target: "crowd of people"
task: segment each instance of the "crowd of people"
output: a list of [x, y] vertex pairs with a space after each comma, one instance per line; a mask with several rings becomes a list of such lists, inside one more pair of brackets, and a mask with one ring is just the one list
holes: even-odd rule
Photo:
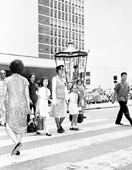
[[[73, 83], [69, 91], [67, 88], [67, 83], [64, 74], [65, 74], [64, 65], [60, 65], [56, 67], [56, 71], [57, 75], [52, 78], [52, 99], [51, 96], [51, 92], [48, 87], [49, 81], [48, 77], [42, 77], [39, 82], [35, 83], [36, 75], [33, 73], [29, 75], [29, 80], [21, 75], [25, 68], [23, 62], [20, 60], [13, 60], [10, 64], [10, 71], [12, 72], [12, 76], [6, 77], [6, 73], [4, 69], [0, 71], [0, 120], [5, 127], [5, 129], [8, 135], [12, 140], [14, 142], [15, 146], [10, 155], [20, 155], [20, 149], [22, 145], [22, 139], [24, 132], [27, 132], [27, 127], [30, 121], [35, 121], [36, 116], [37, 117], [41, 118], [43, 123], [42, 127], [45, 131], [46, 136], [50, 136], [53, 135], [49, 132], [47, 124], [47, 119], [49, 116], [54, 118], [57, 130], [57, 133], [64, 133], [65, 131], [64, 126], [63, 128], [63, 123], [68, 114], [71, 116], [71, 124], [69, 130], [79, 131], [78, 122], [78, 116], [81, 111], [81, 114], [85, 119], [84, 112], [85, 103], [84, 98], [84, 88], [83, 83], [81, 79], [77, 79], [77, 74], [73, 75], [74, 79]], [[116, 85], [115, 89], [115, 93], [117, 97], [120, 107], [120, 109], [115, 123], [121, 125], [121, 120], [124, 112], [126, 117], [129, 121], [132, 126], [132, 119], [129, 112], [127, 105], [129, 87], [126, 81], [127, 73], [123, 72], [121, 75], [121, 82]], [[40, 136], [41, 132], [36, 128], [35, 133]], [[48, 104], [49, 100], [52, 103], [50, 108]], [[113, 102], [114, 104], [115, 95], [114, 96]], [[80, 106], [80, 112], [78, 109]], [[74, 68], [77, 69], [77, 66]]]
[[[69, 92], [67, 88], [67, 83], [64, 75], [65, 73], [63, 64], [56, 67], [56, 71], [57, 75], [52, 78], [52, 99], [51, 96], [51, 92], [48, 87], [49, 81], [48, 77], [42, 77], [36, 84], [36, 75], [33, 73], [30, 74], [28, 79], [22, 76], [22, 74], [25, 68], [23, 62], [20, 60], [13, 60], [10, 64], [10, 70], [12, 75], [7, 78], [5, 70], [0, 70], [0, 121], [5, 127], [5, 129], [9, 137], [11, 138], [15, 145], [14, 149], [12, 151], [11, 155], [20, 155], [20, 148], [22, 145], [22, 138], [24, 133], [27, 132], [27, 128], [30, 122], [31, 121], [35, 121], [35, 117], [40, 117], [43, 121], [43, 128], [47, 136], [53, 135], [49, 131], [47, 125], [47, 119], [49, 116], [54, 118], [57, 130], [57, 133], [64, 133], [65, 131], [63, 124], [68, 112], [72, 115], [71, 126], [69, 129], [78, 131], [79, 129], [77, 125], [77, 120], [79, 112], [77, 107], [81, 106], [82, 110], [82, 114], [84, 114], [84, 94], [81, 80], [73, 84]], [[36, 128], [35, 132], [38, 136], [41, 134], [40, 130]], [[51, 107], [49, 107], [49, 100], [51, 103]]]

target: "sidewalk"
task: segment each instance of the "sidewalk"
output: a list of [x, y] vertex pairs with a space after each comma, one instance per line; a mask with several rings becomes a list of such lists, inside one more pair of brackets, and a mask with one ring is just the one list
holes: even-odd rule
[[[84, 109], [87, 110], [95, 109], [108, 108], [119, 107], [119, 103], [117, 102], [116, 102], [113, 104], [110, 102], [106, 103], [102, 103], [92, 104], [86, 105], [88, 106]], [[128, 102], [128, 106], [132, 105], [132, 100], [129, 100]]]

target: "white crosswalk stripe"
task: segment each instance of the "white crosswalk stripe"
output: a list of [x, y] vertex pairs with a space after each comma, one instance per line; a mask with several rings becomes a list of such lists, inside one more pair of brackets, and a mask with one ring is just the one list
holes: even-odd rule
[[[93, 119], [89, 117], [80, 126], [80, 131], [70, 131], [69, 128], [70, 123], [67, 118], [65, 121], [64, 126], [66, 129], [66, 133], [60, 134], [55, 133], [50, 137], [43, 135], [38, 136], [34, 134], [26, 134], [22, 140], [23, 146], [28, 146], [24, 149], [21, 149], [21, 156], [11, 156], [9, 151], [5, 152], [2, 155], [0, 151], [0, 169], [5, 167], [9, 167], [13, 165], [18, 165], [21, 163], [46, 157], [61, 154], [66, 152], [69, 153], [75, 150], [86, 147], [97, 146], [107, 142], [113, 142], [117, 140], [132, 137], [132, 130], [129, 126], [125, 129], [118, 128], [118, 126], [113, 123], [109, 123], [109, 120], [105, 118], [101, 118]], [[65, 169], [69, 170], [73, 169], [77, 170], [83, 170], [87, 169], [94, 170], [113, 170], [118, 167], [128, 165], [132, 163], [131, 159], [132, 157], [132, 147], [121, 149], [97, 156], [92, 158], [81, 161], [77, 161], [73, 163], [67, 161], [53, 166], [43, 168], [43, 170], [61, 170]], [[0, 150], [5, 147], [9, 147], [13, 148], [13, 142], [7, 136], [5, 132], [3, 126], [0, 130]], [[48, 141], [53, 139], [55, 140], [64, 138], [65, 136], [69, 139], [63, 142], [60, 140], [52, 144], [39, 144], [39, 143]], [[76, 135], [81, 135], [85, 133], [89, 133], [91, 132], [95, 133], [94, 135], [90, 135], [83, 137], [79, 139], [70, 138], [69, 136]], [[49, 130], [56, 130], [55, 124], [53, 119], [48, 120]], [[33, 141], [37, 143], [37, 145], [31, 147], [30, 142], [32, 145]], [[98, 130], [102, 130], [104, 132], [101, 134], [97, 134]], [[112, 129], [117, 129], [113, 131]], [[89, 125], [92, 124], [92, 126]]]

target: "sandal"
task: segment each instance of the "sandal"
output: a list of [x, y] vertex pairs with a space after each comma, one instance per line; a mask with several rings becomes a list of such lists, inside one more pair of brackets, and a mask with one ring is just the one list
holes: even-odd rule
[[52, 134], [48, 133], [46, 133], [46, 136], [52, 136]]
[[22, 145], [22, 143], [20, 141], [15, 147], [12, 152], [11, 155], [15, 155]]

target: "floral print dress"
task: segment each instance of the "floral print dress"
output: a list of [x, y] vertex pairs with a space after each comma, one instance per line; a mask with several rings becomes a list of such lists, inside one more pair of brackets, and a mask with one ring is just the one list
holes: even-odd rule
[[8, 123], [9, 127], [16, 133], [24, 133], [22, 132], [26, 131], [27, 125], [27, 121], [28, 107], [25, 93], [25, 89], [29, 84], [27, 79], [22, 76], [18, 74], [13, 74], [13, 75], [5, 79], [4, 86], [7, 86], [7, 93], [8, 99], [7, 97], [6, 111], [5, 120], [6, 118], [6, 123]]

